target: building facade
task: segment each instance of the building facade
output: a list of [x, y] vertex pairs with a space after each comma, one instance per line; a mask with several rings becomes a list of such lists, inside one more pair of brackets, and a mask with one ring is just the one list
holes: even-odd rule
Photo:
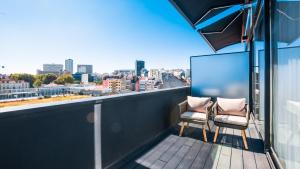
[[30, 87], [30, 84], [28, 82], [22, 81], [5, 80], [4, 80], [1, 80], [0, 83], [0, 90], [4, 90], [19, 89], [26, 89]]
[[144, 67], [145, 69], [145, 61], [140, 60], [136, 60], [135, 65], [135, 72], [136, 76], [139, 76], [137, 77], [141, 76], [141, 71]]
[[78, 73], [87, 74], [92, 74], [93, 72], [93, 65], [84, 65], [80, 64], [78, 65], [77, 66], [77, 71]]
[[157, 80], [161, 79], [160, 78], [160, 71], [157, 69], [150, 69], [149, 73], [149, 77], [151, 77]]
[[126, 90], [126, 83], [125, 79], [107, 79], [103, 81], [103, 86], [107, 88], [111, 89], [111, 90], [113, 93], [122, 91]]
[[65, 71], [69, 72], [67, 73], [73, 74], [73, 60], [72, 59], [69, 59], [65, 60]]
[[39, 74], [47, 74], [52, 73], [57, 75], [61, 75], [63, 72], [63, 65], [61, 64], [43, 64], [43, 70], [39, 70], [39, 68], [36, 73]]
[[81, 83], [86, 84], [90, 83], [89, 82], [89, 74], [82, 74], [81, 77]]
[[43, 71], [48, 72], [62, 72], [63, 70], [63, 65], [61, 64], [43, 64]]

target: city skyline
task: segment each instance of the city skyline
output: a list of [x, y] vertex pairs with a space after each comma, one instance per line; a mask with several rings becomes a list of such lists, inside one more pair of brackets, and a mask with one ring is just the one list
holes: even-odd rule
[[[85, 2], [81, 1], [26, 1], [16, 0], [19, 2], [3, 1], [0, 2], [0, 35], [0, 50], [1, 64], [6, 67], [0, 70], [3, 73], [34, 73], [43, 63], [64, 63], [65, 58], [71, 58], [76, 61], [74, 64], [86, 64], [93, 63], [95, 72], [111, 72], [116, 69], [123, 69], [134, 68], [134, 60], [143, 60], [148, 63], [148, 68], [164, 68], [168, 69], [183, 68], [189, 68], [189, 57], [192, 55], [208, 54], [213, 52], [205, 43], [198, 33], [194, 31], [167, 1], [163, 1], [155, 2], [148, 0], [141, 1], [137, 0], [125, 1], [117, 0], [113, 3], [105, 1], [98, 2], [94, 1]], [[230, 47], [229, 50], [240, 50], [240, 44], [236, 47]]]

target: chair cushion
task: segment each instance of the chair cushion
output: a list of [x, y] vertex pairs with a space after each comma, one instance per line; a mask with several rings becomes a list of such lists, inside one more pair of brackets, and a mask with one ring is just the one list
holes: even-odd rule
[[247, 121], [246, 117], [237, 116], [225, 115], [216, 115], [214, 119], [215, 121], [223, 123], [236, 125], [243, 126], [247, 126]]
[[246, 99], [245, 98], [237, 99], [233, 99], [219, 98], [218, 96], [217, 100], [218, 106], [218, 114], [221, 115], [228, 115], [241, 116], [245, 117], [247, 112], [246, 111], [245, 107], [246, 103]]
[[206, 113], [192, 112], [186, 112], [182, 114], [181, 113], [181, 118], [185, 119], [194, 120], [202, 121], [206, 120]]
[[187, 100], [188, 104], [187, 108], [189, 110], [187, 111], [196, 112], [206, 112], [206, 107], [210, 101], [212, 99], [209, 97], [194, 97], [188, 96]]

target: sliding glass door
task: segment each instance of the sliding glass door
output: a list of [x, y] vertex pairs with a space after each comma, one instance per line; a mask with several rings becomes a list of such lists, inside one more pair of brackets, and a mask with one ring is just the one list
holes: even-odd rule
[[281, 0], [276, 2], [274, 22], [275, 26], [274, 33], [274, 42], [278, 48], [273, 51], [273, 88], [272, 93], [273, 97], [272, 128], [272, 139], [271, 137], [272, 146], [278, 157], [283, 168], [292, 169], [300, 168], [300, 38], [300, 1], [283, 1]]

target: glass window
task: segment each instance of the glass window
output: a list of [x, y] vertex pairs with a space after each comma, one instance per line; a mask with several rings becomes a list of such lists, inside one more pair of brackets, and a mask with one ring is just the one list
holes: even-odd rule
[[274, 38], [276, 42], [277, 49], [273, 56], [274, 62], [273, 93], [273, 99], [272, 144], [284, 168], [289, 169], [293, 169], [300, 168], [300, 123], [300, 45], [299, 41], [300, 31], [300, 1], [284, 1], [276, 1], [275, 16]]
[[255, 28], [254, 37], [254, 72], [253, 83], [254, 89], [252, 95], [254, 99], [254, 106], [253, 110], [255, 117], [255, 122], [259, 131], [264, 140], [264, 110], [265, 105], [264, 100], [264, 88], [265, 81], [264, 74], [265, 64], [264, 59], [265, 61], [264, 48], [265, 43], [264, 34], [264, 23], [263, 4], [260, 9], [256, 8], [256, 9], [261, 11], [261, 14], [257, 20], [257, 23]]

